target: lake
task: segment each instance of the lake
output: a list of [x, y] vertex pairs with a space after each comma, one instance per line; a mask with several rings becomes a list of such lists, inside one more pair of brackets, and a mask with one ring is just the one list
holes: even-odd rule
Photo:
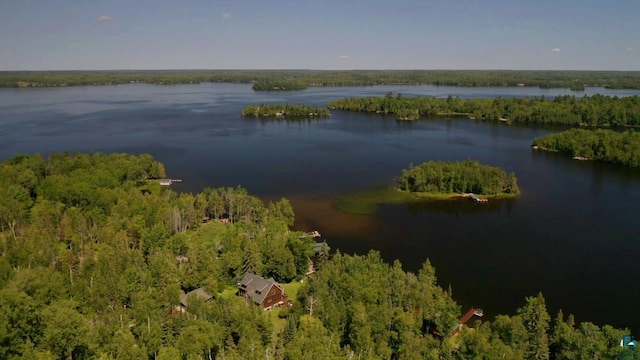
[[[343, 97], [381, 96], [390, 91], [408, 96], [458, 96], [462, 98], [507, 97], [608, 94], [622, 96], [640, 94], [639, 91], [587, 88], [585, 92], [574, 92], [564, 89], [514, 88], [492, 87], [396, 86], [311, 88], [300, 92], [254, 92], [249, 84], [210, 84], [166, 86], [135, 85], [29, 89], [0, 89], [0, 160], [20, 153], [83, 152], [87, 151], [149, 153], [166, 165], [168, 177], [184, 179], [175, 190], [196, 192], [207, 186], [241, 186], [266, 201], [289, 197], [296, 213], [295, 229], [320, 231], [333, 249], [343, 252], [363, 254], [375, 248], [388, 260], [400, 259], [406, 270], [416, 271], [427, 258], [436, 267], [439, 283], [444, 289], [451, 285], [455, 299], [464, 307], [482, 306], [489, 318], [499, 314], [512, 314], [525, 303], [524, 297], [544, 293], [552, 319], [560, 308], [575, 315], [577, 320], [640, 330], [640, 291], [637, 282], [640, 271], [640, 170], [574, 160], [560, 155], [530, 150], [532, 139], [561, 129], [531, 128], [456, 118], [398, 122], [394, 116], [333, 111], [331, 118], [298, 122], [243, 119], [239, 113], [246, 104], [291, 102], [319, 106]], [[333, 208], [335, 196], [391, 185], [404, 167], [430, 160], [464, 160], [469, 158], [515, 172], [523, 195], [518, 199], [476, 204], [464, 201], [381, 205], [372, 215], [351, 215]]]

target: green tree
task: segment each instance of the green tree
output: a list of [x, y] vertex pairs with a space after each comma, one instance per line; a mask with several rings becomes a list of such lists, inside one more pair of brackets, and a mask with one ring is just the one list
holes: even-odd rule
[[42, 309], [40, 313], [42, 320], [42, 343], [47, 350], [49, 350], [59, 358], [67, 359], [72, 359], [75, 353], [82, 352], [86, 346], [86, 335], [89, 330], [88, 323], [82, 314], [77, 311], [77, 303], [69, 300], [59, 300]]
[[527, 331], [528, 336], [525, 357], [528, 359], [545, 360], [549, 359], [549, 340], [548, 336], [550, 316], [547, 311], [544, 296], [540, 293], [534, 297], [527, 297], [525, 306], [518, 309], [517, 313], [522, 319], [523, 324]]

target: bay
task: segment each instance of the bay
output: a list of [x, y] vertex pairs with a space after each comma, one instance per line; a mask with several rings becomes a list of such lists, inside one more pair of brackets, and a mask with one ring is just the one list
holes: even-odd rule
[[[408, 96], [458, 96], [462, 98], [477, 98], [603, 94], [620, 96], [635, 95], [639, 91], [587, 88], [583, 93], [559, 89], [480, 87], [395, 86], [312, 88], [299, 92], [254, 92], [249, 84], [210, 84], [167, 86], [133, 85], [30, 89], [0, 89], [0, 160], [22, 153], [47, 155], [55, 151], [83, 151], [149, 153], [166, 165], [168, 176], [184, 180], [175, 190], [196, 192], [207, 186], [242, 186], [266, 201], [288, 197], [294, 206], [297, 230], [319, 230], [334, 250], [362, 254], [377, 249], [388, 262], [398, 258], [407, 270], [416, 271], [427, 258], [435, 265], [441, 287], [452, 286], [454, 297], [463, 307], [481, 306], [489, 317], [503, 313], [513, 314], [528, 296], [544, 293], [552, 317], [559, 309], [576, 315], [576, 320], [640, 329], [640, 290], [635, 284], [640, 271], [640, 211], [640, 170], [582, 161], [530, 150], [532, 139], [561, 129], [557, 128], [530, 128], [456, 118], [425, 119], [415, 122], [397, 122], [393, 116], [333, 111], [331, 118], [299, 122], [271, 121], [241, 118], [240, 111], [246, 104], [291, 102], [319, 106], [343, 97], [381, 96], [390, 91]], [[352, 215], [337, 210], [332, 204], [338, 195], [384, 186], [392, 186], [394, 177], [410, 163], [418, 164], [430, 160], [463, 160], [468, 158], [516, 172], [523, 195], [517, 200], [494, 201], [481, 205], [468, 202], [441, 202], [381, 205], [373, 215]]]

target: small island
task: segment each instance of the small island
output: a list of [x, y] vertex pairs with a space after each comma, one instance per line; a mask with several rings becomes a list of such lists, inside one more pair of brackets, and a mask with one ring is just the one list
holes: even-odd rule
[[[409, 169], [403, 169], [400, 177], [396, 179], [397, 189], [412, 193], [416, 193], [428, 197], [440, 197], [444, 198], [467, 195], [472, 199], [483, 199], [485, 197], [517, 197], [520, 193], [515, 174], [507, 172], [501, 168], [487, 165], [483, 165], [476, 161], [469, 159], [461, 162], [441, 161], [430, 161], [417, 166], [410, 165]], [[482, 198], [477, 197], [479, 194]]]
[[266, 104], [254, 105], [248, 105], [244, 107], [241, 114], [246, 117], [253, 116], [253, 117], [276, 118], [286, 118], [288, 119], [318, 117], [327, 117], [331, 115], [328, 109], [308, 106], [300, 104], [294, 105], [288, 103], [284, 105], [280, 104], [264, 105]]
[[584, 129], [571, 129], [563, 132], [548, 135], [544, 137], [534, 139], [532, 147], [536, 150], [543, 150], [547, 151], [558, 152], [572, 156], [575, 160], [592, 160], [630, 167], [640, 167], [640, 132], [632, 131], [618, 132], [613, 130], [607, 129], [588, 130]]

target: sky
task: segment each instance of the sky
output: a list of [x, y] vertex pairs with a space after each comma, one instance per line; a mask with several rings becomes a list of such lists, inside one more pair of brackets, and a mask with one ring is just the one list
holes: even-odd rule
[[308, 69], [331, 70], [369, 69], [427, 69], [640, 70], [640, 0], [465, 0], [181, 0], [0, 0], [0, 70], [233, 69]]

